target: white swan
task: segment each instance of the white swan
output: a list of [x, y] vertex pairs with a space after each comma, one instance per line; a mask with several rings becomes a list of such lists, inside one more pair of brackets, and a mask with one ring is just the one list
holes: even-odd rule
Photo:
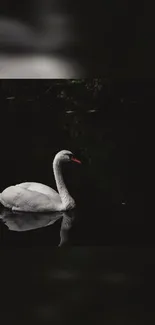
[[21, 183], [14, 186], [11, 186], [5, 189], [0, 195], [0, 203], [4, 206], [13, 210], [14, 211], [43, 212], [66, 211], [75, 208], [75, 201], [70, 195], [64, 183], [63, 177], [62, 175], [61, 166], [63, 162], [68, 162], [73, 161], [78, 163], [82, 163], [74, 157], [73, 153], [67, 150], [63, 150], [58, 152], [55, 157], [53, 163], [53, 169], [56, 183], [58, 191], [58, 193], [51, 188], [45, 185], [40, 183], [30, 182]]

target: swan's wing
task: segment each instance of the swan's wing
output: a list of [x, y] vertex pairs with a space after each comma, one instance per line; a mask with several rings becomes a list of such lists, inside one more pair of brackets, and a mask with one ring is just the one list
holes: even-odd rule
[[50, 212], [60, 211], [62, 204], [60, 197], [57, 193], [52, 193], [52, 195], [46, 195], [42, 193], [32, 190], [34, 191], [18, 186], [10, 186], [1, 193], [1, 200], [3, 205], [8, 208], [16, 208], [21, 211], [42, 212]]
[[36, 191], [44, 194], [51, 195], [57, 195], [55, 194], [59, 195], [55, 190], [50, 187], [45, 185], [41, 183], [31, 182], [26, 182], [18, 184], [15, 186], [21, 187], [25, 189], [31, 190], [32, 191]]

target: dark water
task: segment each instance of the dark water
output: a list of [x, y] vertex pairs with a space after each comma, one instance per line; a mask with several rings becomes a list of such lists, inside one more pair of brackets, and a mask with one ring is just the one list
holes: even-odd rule
[[35, 324], [60, 324], [63, 322], [79, 324], [79, 323], [92, 324], [96, 323], [103, 324], [153, 324], [155, 319], [153, 291], [154, 293], [154, 249], [150, 247], [149, 249], [140, 247], [117, 247], [93, 248], [87, 247], [75, 248], [71, 248], [67, 250], [54, 250], [49, 246], [48, 248], [36, 249], [32, 248], [28, 250], [20, 247], [16, 250], [12, 249], [1, 251], [1, 266], [0, 270], [1, 278], [1, 320], [5, 324], [12, 322], [26, 324], [31, 321]]
[[[68, 248], [58, 248], [63, 217], [33, 215], [15, 214], [0, 208], [0, 240], [1, 256], [0, 265], [1, 287], [0, 320], [2, 324], [14, 323], [25, 324], [59, 324], [63, 322], [78, 324], [154, 324], [155, 317], [154, 310], [154, 245], [154, 237], [151, 231], [152, 226], [144, 225], [144, 210], [142, 148], [144, 142], [142, 136], [143, 122], [141, 109], [148, 105], [150, 86], [145, 84], [123, 83], [100, 81], [99, 88], [94, 85], [95, 81], [90, 80], [74, 84], [68, 81], [26, 81], [2, 80], [0, 86], [1, 126], [0, 130], [1, 146], [0, 168], [1, 172], [0, 191], [12, 184], [27, 181], [41, 182], [55, 188], [52, 166], [53, 157], [60, 149], [69, 149], [82, 161], [82, 165], [65, 165], [63, 171], [65, 180], [71, 194], [77, 202], [76, 220], [68, 235]], [[33, 229], [29, 231], [22, 231], [28, 226]], [[36, 230], [36, 225], [41, 227]]]
[[[44, 183], [56, 189], [52, 166], [55, 154], [61, 149], [69, 149], [82, 161], [81, 165], [72, 164], [64, 166], [63, 173], [67, 186], [77, 205], [77, 217], [70, 236], [73, 245], [89, 245], [136, 244], [153, 241], [154, 237], [148, 236], [144, 220], [143, 171], [143, 161], [142, 157], [143, 143], [142, 131], [143, 127], [143, 120], [142, 111], [148, 103], [150, 96], [149, 92], [151, 88], [148, 83], [120, 82], [96, 79], [91, 79], [86, 81], [73, 82], [64, 80], [52, 81], [23, 81], [7, 80], [1, 81], [1, 127], [0, 131], [1, 143], [1, 158], [0, 162], [1, 174], [0, 191], [11, 185], [26, 181], [32, 181]], [[33, 237], [29, 232], [21, 234], [17, 233], [12, 234], [1, 221], [1, 239], [4, 245], [9, 242], [14, 243], [14, 238], [24, 238], [25, 245], [29, 244], [29, 238]], [[53, 235], [49, 236], [54, 227], [46, 228], [34, 231], [34, 243], [38, 235], [38, 242], [45, 243], [53, 243]], [[53, 227], [60, 225], [58, 220]]]

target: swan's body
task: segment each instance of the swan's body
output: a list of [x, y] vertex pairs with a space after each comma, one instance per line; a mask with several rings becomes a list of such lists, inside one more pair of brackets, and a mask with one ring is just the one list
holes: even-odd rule
[[73, 158], [73, 154], [69, 151], [63, 150], [56, 155], [54, 160], [53, 165], [54, 174], [58, 191], [58, 193], [50, 187], [40, 183], [30, 182], [21, 183], [14, 186], [11, 186], [5, 189], [0, 195], [0, 200], [1, 204], [8, 208], [12, 209], [14, 211], [45, 212], [64, 211], [72, 209], [75, 207], [75, 202], [69, 193], [64, 183], [61, 171], [61, 164], [64, 162], [74, 161], [79, 162], [77, 159]]

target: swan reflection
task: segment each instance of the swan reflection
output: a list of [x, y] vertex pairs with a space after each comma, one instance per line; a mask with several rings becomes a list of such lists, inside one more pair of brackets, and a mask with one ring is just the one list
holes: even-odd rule
[[65, 212], [39, 213], [23, 212], [11, 211], [10, 209], [4, 208], [0, 211], [0, 217], [1, 221], [5, 224], [10, 231], [19, 232], [23, 232], [30, 231], [36, 229], [42, 228], [53, 225], [56, 221], [62, 219], [61, 221], [60, 234], [60, 240], [59, 247], [65, 245], [69, 243], [69, 231], [71, 230], [75, 217], [75, 212], [73, 211], [63, 213]]

